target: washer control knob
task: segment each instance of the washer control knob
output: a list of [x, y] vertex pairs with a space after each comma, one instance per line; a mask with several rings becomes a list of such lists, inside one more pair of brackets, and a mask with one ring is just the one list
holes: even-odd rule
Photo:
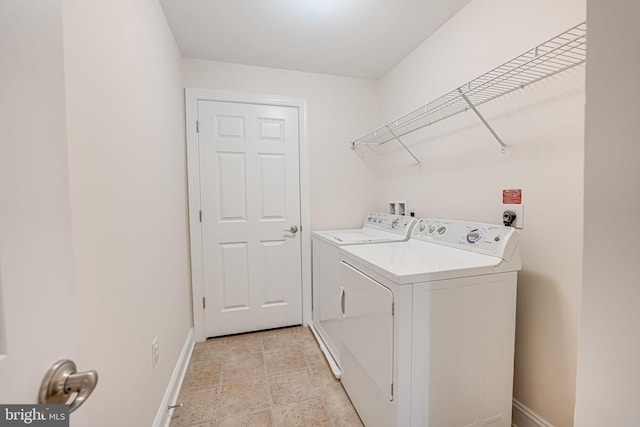
[[473, 229], [467, 234], [466, 238], [468, 242], [474, 244], [480, 241], [482, 237], [482, 233], [480, 229]]
[[437, 234], [441, 236], [445, 234], [447, 230], [446, 226], [439, 226], [436, 231], [437, 231]]
[[425, 228], [426, 230], [426, 225], [424, 224], [420, 224], [419, 227], [419, 232], [422, 232], [420, 233], [424, 232]]
[[436, 226], [432, 224], [428, 226], [428, 232], [429, 234], [433, 234], [435, 232], [436, 228]]

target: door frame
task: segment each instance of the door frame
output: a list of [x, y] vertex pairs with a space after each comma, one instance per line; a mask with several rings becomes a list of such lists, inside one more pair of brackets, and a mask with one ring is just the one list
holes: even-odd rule
[[306, 326], [311, 319], [311, 241], [310, 218], [310, 192], [307, 105], [307, 99], [275, 95], [214, 90], [195, 88], [185, 88], [187, 164], [189, 223], [192, 295], [192, 308], [195, 340], [199, 342], [206, 340], [205, 316], [203, 307], [204, 289], [202, 237], [202, 228], [198, 213], [201, 209], [199, 169], [198, 135], [196, 126], [198, 100], [290, 107], [298, 108], [299, 146], [300, 212], [302, 311], [302, 323]]

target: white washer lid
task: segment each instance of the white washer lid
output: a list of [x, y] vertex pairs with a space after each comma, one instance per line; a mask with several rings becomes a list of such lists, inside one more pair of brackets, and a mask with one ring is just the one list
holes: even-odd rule
[[360, 229], [335, 230], [315, 231], [313, 233], [314, 235], [338, 246], [347, 245], [351, 245], [382, 242], [392, 242], [405, 240], [406, 236], [384, 231], [367, 228]]
[[404, 242], [386, 243], [374, 245], [361, 245], [344, 247], [340, 250], [351, 259], [346, 262], [357, 264], [353, 266], [359, 269], [359, 265], [365, 268], [370, 269], [397, 284], [405, 284], [465, 277], [508, 271], [513, 271], [519, 269], [519, 265], [510, 267], [498, 257], [452, 248], [447, 246], [411, 239]]

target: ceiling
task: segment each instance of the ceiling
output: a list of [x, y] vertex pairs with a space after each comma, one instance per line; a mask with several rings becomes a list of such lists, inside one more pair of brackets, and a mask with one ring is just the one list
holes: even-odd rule
[[361, 78], [376, 79], [381, 77], [471, 0], [160, 0], [181, 53], [186, 57]]

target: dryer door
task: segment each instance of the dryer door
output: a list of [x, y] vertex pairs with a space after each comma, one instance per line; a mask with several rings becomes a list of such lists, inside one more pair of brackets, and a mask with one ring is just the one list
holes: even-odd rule
[[[342, 260], [340, 274], [340, 279], [343, 290], [342, 301], [343, 323], [342, 354], [348, 358], [347, 365], [343, 365], [343, 383], [349, 394], [360, 392], [364, 389], [368, 389], [368, 393], [374, 393], [373, 400], [383, 396], [389, 402], [393, 400], [393, 351], [394, 347], [393, 294], [389, 289]], [[375, 386], [375, 392], [370, 389]]]

